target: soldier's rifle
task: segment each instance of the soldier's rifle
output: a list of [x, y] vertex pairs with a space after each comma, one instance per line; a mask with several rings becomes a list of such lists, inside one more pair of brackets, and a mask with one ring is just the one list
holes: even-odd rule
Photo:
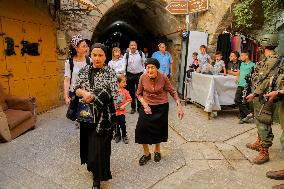
[[[275, 90], [277, 80], [282, 71], [282, 66], [284, 61], [284, 57], [282, 57], [281, 61], [278, 65], [275, 73], [272, 80], [269, 85], [269, 86], [266, 92], [267, 92], [267, 94]], [[260, 116], [266, 103], [268, 102], [269, 98], [265, 96], [263, 96], [263, 101], [262, 105], [258, 114], [258, 116]]]
[[246, 98], [251, 91], [251, 86], [252, 82], [251, 84], [252, 78], [252, 74], [254, 71], [254, 69], [252, 69], [252, 71], [248, 74], [245, 76], [246, 85], [243, 90], [242, 93], [242, 104], [246, 104], [247, 103]]

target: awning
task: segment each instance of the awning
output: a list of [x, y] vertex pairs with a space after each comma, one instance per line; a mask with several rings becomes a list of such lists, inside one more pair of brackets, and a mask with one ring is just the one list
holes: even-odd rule
[[92, 10], [97, 9], [96, 5], [90, 0], [75, 0], [81, 4], [84, 4], [82, 5], [87, 6], [88, 9]]

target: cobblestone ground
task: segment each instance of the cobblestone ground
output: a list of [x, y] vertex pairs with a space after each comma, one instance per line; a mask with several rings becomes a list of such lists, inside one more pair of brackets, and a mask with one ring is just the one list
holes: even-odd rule
[[[271, 161], [263, 165], [254, 165], [249, 162], [258, 154], [245, 148], [246, 142], [254, 142], [256, 135], [255, 124], [248, 124], [238, 125], [237, 111], [227, 111], [219, 113], [217, 117], [211, 120], [207, 120], [207, 115], [201, 108], [191, 105], [184, 106], [185, 117], [182, 121], [178, 120], [175, 106], [171, 103], [170, 114], [169, 141], [162, 144], [162, 160], [158, 164], [151, 160], [146, 166], [138, 166], [138, 160], [142, 154], [142, 147], [134, 143], [134, 132], [138, 114], [127, 114], [127, 127], [130, 141], [127, 145], [121, 142], [117, 144], [113, 142], [112, 146], [111, 167], [113, 179], [103, 183], [103, 188], [120, 189], [167, 188], [190, 189], [213, 188], [218, 189], [222, 188], [235, 189], [241, 188], [256, 189], [266, 189], [282, 182], [271, 180], [265, 177], [266, 171], [284, 169], [284, 153], [279, 143], [280, 131], [279, 125], [274, 125], [273, 130], [275, 135], [273, 147], [270, 149]], [[79, 150], [79, 131], [72, 122], [65, 118], [66, 105], [38, 116], [37, 128], [21, 136], [9, 143], [0, 143], [0, 188], [11, 189], [16, 188], [47, 189], [65, 188], [84, 189], [91, 188], [92, 182], [92, 175], [86, 170], [86, 166], [80, 165]]]

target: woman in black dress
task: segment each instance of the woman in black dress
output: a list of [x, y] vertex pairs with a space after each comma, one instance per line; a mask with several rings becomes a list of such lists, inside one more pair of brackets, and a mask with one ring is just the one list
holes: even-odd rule
[[76, 95], [82, 99], [86, 103], [92, 103], [95, 108], [95, 119], [94, 123], [80, 122], [80, 152], [81, 164], [87, 164], [87, 169], [93, 173], [93, 188], [100, 189], [100, 181], [106, 181], [112, 178], [110, 170], [110, 163], [111, 147], [112, 133], [115, 122], [116, 115], [115, 114], [114, 101], [118, 94], [118, 86], [116, 74], [114, 71], [105, 65], [106, 57], [106, 50], [105, 46], [99, 43], [95, 43], [91, 52], [92, 64], [86, 66], [80, 70], [78, 77], [74, 86], [74, 91], [76, 91]]

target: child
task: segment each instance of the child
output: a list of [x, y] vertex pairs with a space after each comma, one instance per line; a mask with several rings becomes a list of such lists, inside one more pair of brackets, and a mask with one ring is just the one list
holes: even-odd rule
[[108, 66], [113, 69], [114, 69], [118, 76], [121, 75], [125, 75], [125, 71], [126, 67], [125, 68], [125, 63], [122, 57], [120, 48], [116, 47], [114, 47], [112, 51], [112, 59], [113, 60], [109, 61]]
[[[242, 124], [248, 121], [252, 118], [253, 118], [253, 115], [249, 113], [248, 107], [248, 103], [247, 102], [243, 100], [243, 91], [244, 89], [247, 85], [246, 79], [245, 79], [248, 74], [251, 74], [255, 67], [255, 65], [250, 59], [250, 53], [247, 51], [245, 51], [241, 53], [241, 58], [242, 64], [241, 62], [240, 70], [238, 78], [238, 85], [237, 90], [235, 96], [235, 104], [239, 106], [240, 118], [239, 124]], [[248, 90], [247, 95], [251, 92], [249, 91]]]
[[195, 72], [199, 66], [199, 62], [197, 57], [198, 55], [198, 53], [197, 52], [193, 52], [192, 56], [193, 60], [193, 62], [191, 66], [194, 70]]
[[205, 45], [201, 45], [200, 48], [200, 52], [202, 53], [198, 55], [199, 65], [199, 69], [198, 67], [197, 72], [206, 73], [208, 72], [208, 64], [211, 64], [211, 59], [210, 55], [208, 55], [206, 51], [207, 51], [207, 47]]
[[128, 139], [126, 129], [125, 112], [126, 114], [126, 106], [130, 104], [132, 100], [130, 95], [128, 91], [125, 89], [126, 83], [126, 78], [124, 75], [120, 75], [119, 77], [118, 75], [119, 93], [119, 95], [115, 102], [117, 121], [117, 125], [115, 137], [115, 141], [116, 143], [120, 142], [121, 138], [120, 128], [122, 132], [122, 138], [125, 144], [128, 144]]
[[210, 71], [213, 75], [217, 75], [217, 74], [221, 73], [222, 69], [224, 71], [224, 75], [228, 74], [226, 72], [225, 64], [223, 60], [222, 59], [222, 53], [220, 51], [216, 51], [215, 56], [215, 64], [213, 65], [209, 65], [209, 69]]

